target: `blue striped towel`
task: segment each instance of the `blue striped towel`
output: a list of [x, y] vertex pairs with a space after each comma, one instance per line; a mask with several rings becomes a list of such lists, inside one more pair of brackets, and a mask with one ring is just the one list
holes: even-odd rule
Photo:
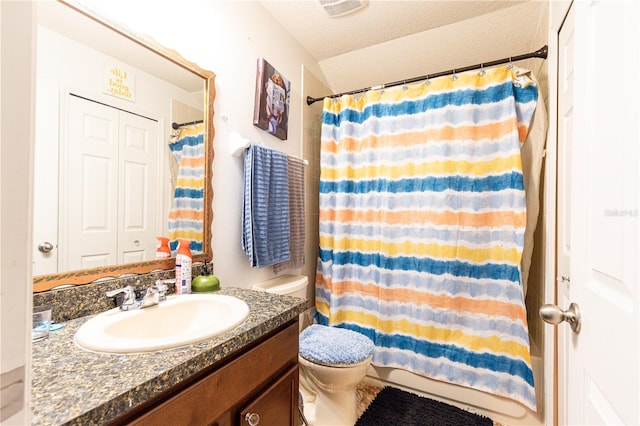
[[244, 167], [245, 171], [244, 186], [242, 248], [249, 258], [251, 267], [265, 267], [290, 259], [289, 239], [290, 234], [288, 171], [288, 159], [285, 153], [252, 143], [244, 152]]

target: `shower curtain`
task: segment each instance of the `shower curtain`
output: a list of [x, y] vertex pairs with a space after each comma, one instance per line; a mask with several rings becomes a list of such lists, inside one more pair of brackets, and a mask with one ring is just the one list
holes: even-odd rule
[[404, 369], [430, 378], [466, 386], [510, 398], [535, 410], [535, 394], [529, 350], [528, 330], [520, 272], [526, 218], [525, 197], [520, 153], [537, 101], [537, 85], [525, 71], [504, 67], [443, 77], [417, 85], [368, 92], [359, 98], [351, 96], [324, 100], [321, 148], [320, 210], [320, 242], [316, 289], [317, 322], [354, 330], [369, 336], [377, 346], [371, 364]]
[[191, 240], [190, 249], [192, 253], [202, 253], [203, 244], [205, 166], [204, 145], [204, 124], [201, 123], [180, 128], [176, 140], [168, 144], [177, 165], [177, 175], [172, 204], [168, 220], [168, 237], [170, 241], [170, 249], [175, 252], [178, 245], [178, 238]]

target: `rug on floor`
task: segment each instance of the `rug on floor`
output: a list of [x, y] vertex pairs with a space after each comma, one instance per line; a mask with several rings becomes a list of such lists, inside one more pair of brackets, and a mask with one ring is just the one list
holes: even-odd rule
[[456, 407], [388, 386], [381, 390], [357, 421], [355, 426], [388, 426], [392, 425], [413, 426], [493, 426], [492, 419], [465, 411]]

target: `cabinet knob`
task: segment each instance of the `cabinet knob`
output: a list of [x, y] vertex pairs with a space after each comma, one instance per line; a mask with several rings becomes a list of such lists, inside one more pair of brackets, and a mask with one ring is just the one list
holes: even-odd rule
[[247, 423], [251, 426], [256, 426], [259, 424], [260, 420], [260, 416], [256, 413], [246, 413], [245, 415], [245, 419]]

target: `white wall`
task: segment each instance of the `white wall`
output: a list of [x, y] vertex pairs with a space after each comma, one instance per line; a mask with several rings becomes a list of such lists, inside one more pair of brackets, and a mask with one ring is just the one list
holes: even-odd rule
[[[306, 239], [305, 262], [304, 274], [309, 277], [309, 286], [307, 290], [307, 296], [312, 307], [315, 303], [315, 280], [319, 242], [319, 193], [320, 171], [320, 150], [323, 103], [319, 101], [309, 106], [305, 105], [303, 109], [303, 125], [305, 129], [303, 140], [304, 141], [303, 156], [309, 163], [305, 175], [305, 217]], [[306, 95], [316, 98], [332, 93], [327, 86], [313, 75], [305, 66], [303, 72], [303, 85]]]
[[[302, 109], [306, 94], [302, 92], [302, 64], [322, 80], [322, 74], [316, 61], [276, 23], [263, 7], [254, 2], [209, 1], [191, 0], [169, 5], [158, 3], [151, 20], [148, 10], [134, 11], [135, 2], [117, 1], [82, 0], [83, 3], [120, 22], [136, 32], [148, 35], [167, 47], [176, 50], [187, 59], [215, 73], [216, 98], [214, 103], [215, 153], [213, 168], [213, 253], [215, 273], [220, 279], [223, 286], [246, 287], [274, 276], [272, 268], [255, 269], [249, 266], [248, 259], [241, 249], [241, 217], [243, 174], [243, 162], [241, 158], [231, 156], [229, 142], [232, 134], [258, 141], [293, 155], [302, 156]], [[288, 140], [283, 141], [253, 126], [253, 114], [257, 58], [264, 58], [291, 82]]]
[[28, 423], [29, 415], [30, 352], [31, 298], [32, 287], [30, 270], [32, 173], [33, 119], [33, 62], [34, 28], [31, 2], [4, 2], [0, 3], [0, 95], [0, 233], [2, 237], [0, 241], [0, 375], [0, 422], [5, 425], [23, 425]]

